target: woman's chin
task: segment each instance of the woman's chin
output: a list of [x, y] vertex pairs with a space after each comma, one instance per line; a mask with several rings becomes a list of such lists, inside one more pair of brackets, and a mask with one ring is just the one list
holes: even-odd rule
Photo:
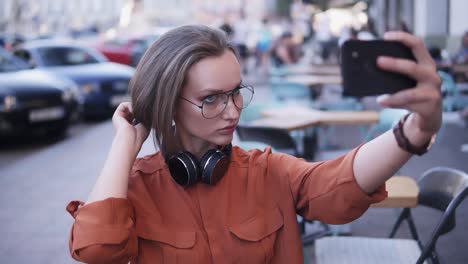
[[219, 146], [223, 146], [227, 145], [232, 142], [233, 138], [233, 137], [232, 133], [231, 135], [224, 135], [216, 138], [216, 139], [213, 143]]

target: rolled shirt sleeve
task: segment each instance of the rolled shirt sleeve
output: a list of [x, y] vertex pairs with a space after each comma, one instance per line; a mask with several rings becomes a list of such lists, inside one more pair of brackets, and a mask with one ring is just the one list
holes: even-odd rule
[[75, 220], [70, 233], [69, 246], [72, 257], [77, 260], [88, 263], [128, 263], [131, 259], [137, 255], [138, 248], [135, 230], [134, 211], [132, 206], [128, 199], [122, 198], [109, 198], [104, 200], [84, 205], [83, 202], [77, 201], [70, 202], [67, 207], [67, 211], [72, 215]]
[[319, 162], [310, 162], [290, 156], [282, 154], [271, 154], [269, 160], [269, 172], [286, 179], [295, 204], [297, 213], [307, 219], [316, 219], [323, 222], [331, 224], [342, 224], [350, 222], [361, 216], [369, 207], [372, 203], [376, 203], [384, 200], [387, 196], [384, 183], [374, 193], [370, 194], [365, 193], [359, 186], [356, 181], [353, 170], [353, 161], [360, 146], [348, 153], [334, 160]]

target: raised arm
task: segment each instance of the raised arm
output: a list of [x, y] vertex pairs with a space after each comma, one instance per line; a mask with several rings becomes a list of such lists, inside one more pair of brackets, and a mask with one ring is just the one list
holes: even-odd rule
[[[436, 70], [436, 66], [429, 54], [422, 40], [412, 35], [402, 32], [389, 32], [383, 37], [387, 40], [394, 40], [399, 41], [410, 47], [417, 61], [415, 62], [407, 60], [387, 57], [379, 57], [378, 66], [384, 70], [406, 74], [416, 80], [417, 84], [415, 88], [401, 91], [392, 95], [383, 95], [378, 98], [378, 103], [384, 107], [403, 108], [412, 112], [408, 119], [404, 122], [403, 130], [410, 143], [414, 146], [424, 146], [439, 129], [441, 125], [442, 113], [441, 82]], [[366, 193], [372, 193], [409, 160], [412, 154], [400, 148], [392, 131], [388, 131], [361, 147], [357, 153], [353, 165], [353, 169], [357, 183]]]
[[135, 219], [133, 206], [127, 198], [128, 181], [132, 165], [142, 144], [149, 133], [141, 124], [135, 125], [130, 124], [133, 119], [132, 109], [130, 103], [121, 103], [113, 115], [113, 122], [116, 132], [108, 157], [93, 189], [85, 205], [78, 201], [73, 201], [67, 206], [67, 210], [75, 220], [70, 235], [69, 246], [72, 257], [80, 261], [88, 263], [128, 263], [129, 260], [137, 255], [138, 247], [135, 231]]
[[121, 103], [118, 107], [113, 116], [112, 120], [116, 133], [109, 153], [102, 170], [97, 180], [93, 189], [90, 194], [86, 203], [90, 203], [96, 201], [112, 197], [117, 198], [127, 198], [128, 179], [132, 165], [143, 143], [150, 132], [141, 124], [133, 125], [132, 123], [133, 117], [131, 103]]

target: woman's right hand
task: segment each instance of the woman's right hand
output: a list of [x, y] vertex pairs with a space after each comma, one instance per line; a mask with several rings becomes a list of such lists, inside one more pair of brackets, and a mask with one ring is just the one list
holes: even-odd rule
[[125, 102], [119, 105], [114, 113], [112, 120], [116, 134], [114, 138], [108, 155], [102, 170], [94, 187], [87, 200], [87, 204], [97, 201], [101, 201], [110, 197], [123, 198], [127, 197], [129, 175], [135, 160], [140, 150], [143, 143], [149, 135], [149, 130], [140, 123], [135, 125], [133, 123], [134, 118], [131, 103]]
[[133, 112], [132, 106], [130, 102], [122, 102], [117, 108], [112, 118], [113, 125], [117, 135], [121, 136], [131, 141], [134, 145], [135, 155], [140, 151], [142, 145], [148, 136], [150, 131], [141, 123], [133, 124], [134, 117]]

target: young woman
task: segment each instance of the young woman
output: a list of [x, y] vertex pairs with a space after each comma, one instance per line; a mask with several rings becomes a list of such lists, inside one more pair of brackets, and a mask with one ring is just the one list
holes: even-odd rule
[[[401, 41], [413, 50], [417, 62], [391, 58], [379, 58], [378, 64], [383, 69], [407, 74], [418, 81], [416, 88], [379, 98], [379, 103], [384, 106], [410, 109], [412, 113], [395, 132], [390, 131], [335, 160], [311, 163], [283, 154], [272, 154], [269, 149], [248, 151], [230, 145], [242, 109], [247, 107], [253, 95], [253, 88], [242, 83], [240, 67], [232, 48], [226, 41], [223, 32], [203, 26], [183, 26], [169, 32], [160, 38], [143, 56], [130, 85], [133, 104], [124, 103], [119, 106], [113, 117], [115, 137], [106, 162], [86, 203], [74, 201], [66, 208], [75, 218], [70, 237], [70, 251], [75, 259], [89, 263], [206, 263], [299, 263], [303, 261], [301, 241], [296, 220], [297, 213], [307, 218], [334, 224], [348, 223], [363, 214], [371, 204], [386, 198], [384, 182], [411, 157], [412, 153], [422, 153], [441, 125], [441, 105], [440, 82], [433, 63], [421, 40], [409, 34], [398, 32], [388, 33], [385, 39]], [[148, 135], [147, 127], [153, 129], [160, 152], [137, 160], [137, 154]]]

